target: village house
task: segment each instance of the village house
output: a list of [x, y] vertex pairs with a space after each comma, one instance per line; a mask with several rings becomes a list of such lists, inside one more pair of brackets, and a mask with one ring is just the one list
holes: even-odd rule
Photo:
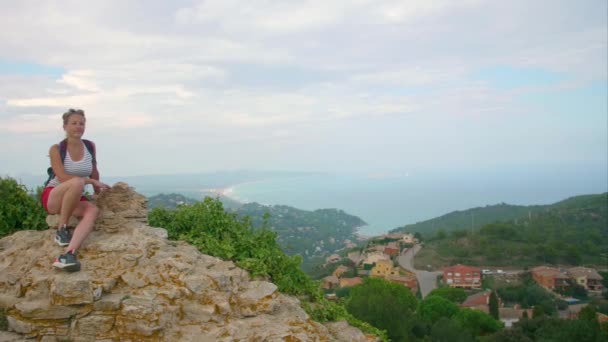
[[558, 316], [560, 319], [577, 320], [582, 309], [588, 305], [589, 304], [583, 303], [585, 304], [576, 304], [568, 305], [568, 307], [564, 310], [562, 310], [558, 311]]
[[367, 250], [373, 253], [374, 252], [383, 253], [385, 248], [385, 245], [381, 244], [376, 244], [378, 245], [374, 245], [368, 248]]
[[534, 280], [539, 285], [551, 290], [562, 289], [568, 286], [568, 281], [569, 277], [556, 268], [549, 267], [545, 266], [539, 266], [531, 269], [531, 273]]
[[594, 269], [583, 267], [574, 267], [567, 270], [566, 273], [576, 284], [583, 286], [586, 290], [597, 291], [602, 291], [603, 287], [602, 283], [603, 277]]
[[489, 314], [489, 300], [492, 290], [487, 290], [482, 292], [481, 292], [468, 296], [465, 300], [460, 306], [462, 307], [474, 309], [482, 311]]
[[339, 284], [340, 288], [353, 287], [355, 286], [363, 283], [363, 279], [360, 277], [355, 277], [351, 278], [340, 278], [339, 280]]
[[326, 290], [329, 290], [337, 288], [340, 284], [339, 278], [334, 275], [333, 275], [328, 276], [323, 278], [321, 287]]
[[389, 260], [379, 260], [373, 268], [371, 269], [370, 276], [377, 277], [381, 277], [385, 278], [389, 276], [398, 276], [399, 274], [399, 270], [398, 268], [393, 266], [393, 262]]
[[414, 235], [409, 233], [390, 233], [392, 234], [388, 234], [384, 235], [384, 238], [396, 240], [406, 244], [414, 244], [418, 242]]
[[340, 255], [336, 254], [333, 254], [326, 258], [326, 263], [335, 263], [341, 260], [341, 259]]
[[361, 253], [357, 251], [353, 252], [348, 253], [347, 257], [352, 261], [355, 266], [358, 266], [361, 262], [363, 259], [363, 257]]
[[384, 254], [394, 257], [399, 255], [400, 248], [397, 242], [389, 242], [385, 247], [383, 253], [384, 251]]
[[389, 281], [401, 284], [409, 288], [415, 294], [418, 289], [418, 283], [416, 278], [414, 274], [398, 267], [394, 267], [392, 261], [388, 260], [380, 260], [376, 265], [370, 272], [370, 277], [379, 277]]
[[413, 234], [406, 233], [408, 234], [403, 234], [402, 241], [403, 243], [408, 244], [414, 244], [418, 242], [416, 238], [415, 238]]
[[373, 253], [368, 253], [365, 257], [363, 263], [364, 269], [371, 269], [378, 261], [383, 260], [390, 260], [390, 256], [387, 255], [381, 252], [371, 252]]
[[341, 265], [337, 267], [332, 274], [337, 277], [339, 278], [350, 269], [347, 266]]
[[499, 307], [499, 320], [504, 323], [505, 327], [508, 328], [512, 327], [514, 323], [517, 323], [524, 315], [525, 312], [530, 319], [533, 314], [533, 309], [522, 309], [517, 305], [512, 308], [508, 307]]
[[[528, 317], [532, 317], [533, 309], [522, 309], [518, 304], [513, 307], [503, 307], [503, 304], [500, 298], [497, 298], [498, 302], [499, 320], [505, 324], [505, 327], [512, 327], [512, 325], [520, 320], [523, 316], [525, 311]], [[460, 306], [464, 308], [468, 308], [482, 311], [489, 314], [490, 312], [490, 301], [491, 289], [486, 291], [480, 292], [467, 297], [465, 301]]]
[[481, 269], [474, 267], [459, 264], [453, 266], [447, 267], [443, 269], [443, 279], [444, 283], [451, 287], [466, 288], [480, 288], [482, 279]]

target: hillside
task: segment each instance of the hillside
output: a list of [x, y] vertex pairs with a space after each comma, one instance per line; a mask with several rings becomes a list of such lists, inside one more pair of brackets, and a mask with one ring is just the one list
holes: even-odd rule
[[446, 233], [456, 230], [477, 230], [487, 224], [498, 222], [504, 222], [521, 220], [532, 217], [540, 213], [553, 209], [575, 207], [584, 207], [589, 204], [597, 204], [598, 196], [606, 199], [606, 193], [597, 195], [587, 195], [575, 196], [553, 204], [547, 205], [532, 205], [528, 206], [512, 205], [504, 203], [473, 208], [461, 211], [456, 211], [428, 220], [407, 225], [393, 229], [391, 232], [419, 232], [423, 237], [428, 238], [441, 231]]
[[[265, 214], [270, 214], [267, 227], [277, 233], [277, 241], [285, 253], [291, 256], [298, 255], [303, 257], [303, 269], [309, 271], [317, 265], [324, 262], [326, 257], [346, 247], [352, 247], [356, 240], [356, 228], [367, 224], [364, 220], [338, 209], [320, 209], [313, 211], [308, 211], [282, 205], [267, 206], [256, 203], [252, 203], [227, 206], [222, 197], [220, 197], [225, 209], [242, 217], [249, 216], [254, 228], [263, 227]], [[160, 194], [148, 197], [149, 209], [162, 208], [173, 210], [180, 204], [192, 205], [201, 201], [186, 197], [180, 194]]]
[[[187, 204], [189, 205], [201, 202], [200, 201], [191, 197], [186, 196], [182, 194], [174, 193], [165, 194], [165, 192], [147, 197], [149, 210], [156, 208], [174, 209], [181, 204]], [[225, 208], [230, 209], [234, 209], [239, 207], [243, 204], [228, 197], [217, 194], [219, 193], [207, 192], [201, 192], [202, 197], [209, 196], [207, 197], [217, 198], [221, 201]]]
[[250, 216], [254, 227], [262, 227], [265, 213], [270, 213], [268, 227], [278, 233], [278, 241], [288, 255], [301, 255], [305, 260], [317, 256], [329, 255], [355, 241], [357, 228], [366, 224], [364, 220], [338, 209], [320, 209], [313, 211], [308, 211], [282, 205], [267, 206], [256, 203], [248, 203], [234, 211], [240, 216]]
[[198, 202], [197, 200], [178, 194], [173, 193], [171, 194], [164, 194], [163, 193], [148, 197], [148, 208], [151, 210], [157, 208], [176, 209], [178, 205], [185, 204], [190, 205]]
[[436, 267], [447, 264], [460, 263], [475, 265], [486, 265], [524, 267], [541, 264], [578, 265], [606, 265], [608, 254], [608, 193], [596, 195], [577, 196], [545, 207], [539, 211], [510, 221], [496, 222], [484, 225], [478, 230], [453, 230], [448, 234], [440, 234], [426, 242], [426, 246], [417, 258], [417, 265], [428, 263]]

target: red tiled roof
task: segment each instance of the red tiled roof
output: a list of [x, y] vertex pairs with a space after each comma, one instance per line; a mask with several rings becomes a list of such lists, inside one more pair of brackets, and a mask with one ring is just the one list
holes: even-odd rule
[[485, 291], [483, 292], [477, 293], [470, 296], [461, 304], [461, 306], [466, 307], [476, 306], [481, 305], [488, 305], [491, 292], [492, 291]]
[[545, 266], [539, 266], [532, 269], [531, 272], [534, 274], [545, 277], [549, 276], [554, 278], [563, 279], [567, 279], [568, 277], [557, 269], [558, 268], [553, 268]]
[[358, 285], [362, 283], [363, 281], [364, 280], [360, 277], [355, 277], [353, 278], [342, 278], [339, 280], [340, 284], [340, 287], [350, 287]]
[[574, 267], [569, 269], [568, 268], [567, 272], [570, 276], [577, 277], [585, 277], [589, 279], [601, 280], [604, 278], [594, 269], [582, 267]]
[[471, 272], [475, 272], [480, 273], [482, 269], [475, 267], [458, 264], [453, 266], [447, 267], [443, 269], [443, 272], [458, 272], [462, 273]]

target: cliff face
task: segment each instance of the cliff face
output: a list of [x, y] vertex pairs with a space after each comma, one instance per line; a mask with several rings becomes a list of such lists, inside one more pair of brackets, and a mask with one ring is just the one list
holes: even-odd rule
[[0, 308], [5, 309], [10, 333], [0, 331], [0, 340], [19, 340], [31, 337], [46, 341], [90, 341], [101, 340], [142, 341], [358, 341], [375, 340], [343, 322], [323, 325], [313, 321], [301, 308], [298, 299], [278, 293], [276, 286], [270, 282], [251, 280], [247, 272], [237, 267], [233, 263], [202, 254], [192, 246], [183, 242], [168, 241], [164, 230], [146, 226], [145, 198], [123, 183], [119, 183], [99, 197], [97, 201], [102, 213], [95, 230], [88, 238], [78, 255], [83, 267], [80, 272], [66, 273], [52, 269], [52, 261], [63, 250], [53, 242], [54, 229], [43, 231], [21, 231], [0, 240]]

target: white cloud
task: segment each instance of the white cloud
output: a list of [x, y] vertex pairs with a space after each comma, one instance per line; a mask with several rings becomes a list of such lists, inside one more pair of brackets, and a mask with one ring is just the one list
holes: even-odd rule
[[32, 133], [47, 133], [55, 131], [59, 125], [57, 124], [61, 119], [60, 115], [23, 114], [23, 115], [16, 116], [5, 120], [0, 120], [0, 132], [9, 133], [27, 134]]
[[7, 100], [7, 104], [10, 106], [21, 107], [53, 107], [66, 108], [73, 107], [75, 103], [80, 107], [86, 107], [96, 103], [99, 97], [100, 96], [94, 94], [92, 95], [82, 95], [45, 97], [34, 98], [12, 99]]
[[354, 75], [351, 78], [354, 82], [368, 84], [385, 85], [408, 86], [410, 87], [437, 84], [448, 81], [452, 81], [456, 79], [464, 76], [464, 71], [454, 67], [444, 70], [435, 69], [431, 67], [426, 69], [419, 67], [411, 67], [403, 69], [383, 71]]
[[[114, 1], [94, 2], [14, 2], [5, 4], [0, 15], [0, 60], [46, 65], [62, 70], [61, 74], [50, 76], [24, 72], [19, 75], [0, 74], [0, 130], [9, 134], [54, 132], [58, 126], [56, 116], [71, 106], [86, 109], [90, 132], [106, 137], [141, 129], [144, 139], [155, 146], [165, 140], [212, 144], [218, 142], [218, 157], [226, 144], [234, 148], [240, 141], [252, 142], [247, 148], [271, 151], [273, 139], [294, 141], [300, 146], [322, 146], [345, 133], [339, 127], [349, 125], [361, 130], [371, 127], [402, 129], [394, 125], [408, 123], [402, 130], [425, 141], [428, 126], [418, 128], [410, 123], [453, 121], [467, 127], [451, 128], [465, 132], [472, 122], [535, 114], [526, 103], [518, 100], [521, 95], [538, 95], [550, 90], [578, 89], [595, 80], [606, 80], [607, 27], [603, 2], [592, 3], [507, 1], [345, 1], [261, 1], [214, 0], [148, 3]], [[492, 79], [480, 79], [475, 72], [495, 65], [562, 73], [566, 81], [541, 87], [524, 85], [511, 91], [492, 86]], [[342, 142], [346, 146], [365, 146], [365, 141], [354, 132]], [[385, 142], [401, 147], [398, 134]], [[9, 151], [0, 152], [3, 166]], [[255, 145], [262, 140], [269, 145]]]
[[57, 81], [60, 84], [64, 84], [67, 86], [72, 87], [78, 90], [88, 91], [95, 92], [99, 91], [99, 88], [91, 78], [93, 72], [90, 70], [73, 70], [63, 75], [61, 79]]
[[390, 22], [403, 22], [413, 18], [419, 17], [430, 16], [439, 12], [446, 11], [452, 8], [464, 7], [478, 4], [482, 1], [476, 0], [453, 1], [445, 0], [413, 0], [405, 1], [393, 0], [391, 1], [384, 1], [380, 4], [374, 7], [377, 12], [381, 14], [382, 17]]
[[348, 9], [348, 3], [343, 1], [322, 1], [278, 2], [274, 1], [246, 2], [234, 0], [208, 0], [199, 2], [196, 6], [182, 8], [176, 12], [176, 21], [181, 24], [204, 23], [210, 23], [218, 25], [224, 30], [241, 32], [251, 30], [258, 30], [280, 34], [287, 34], [291, 32], [321, 28], [328, 25], [336, 24]]

